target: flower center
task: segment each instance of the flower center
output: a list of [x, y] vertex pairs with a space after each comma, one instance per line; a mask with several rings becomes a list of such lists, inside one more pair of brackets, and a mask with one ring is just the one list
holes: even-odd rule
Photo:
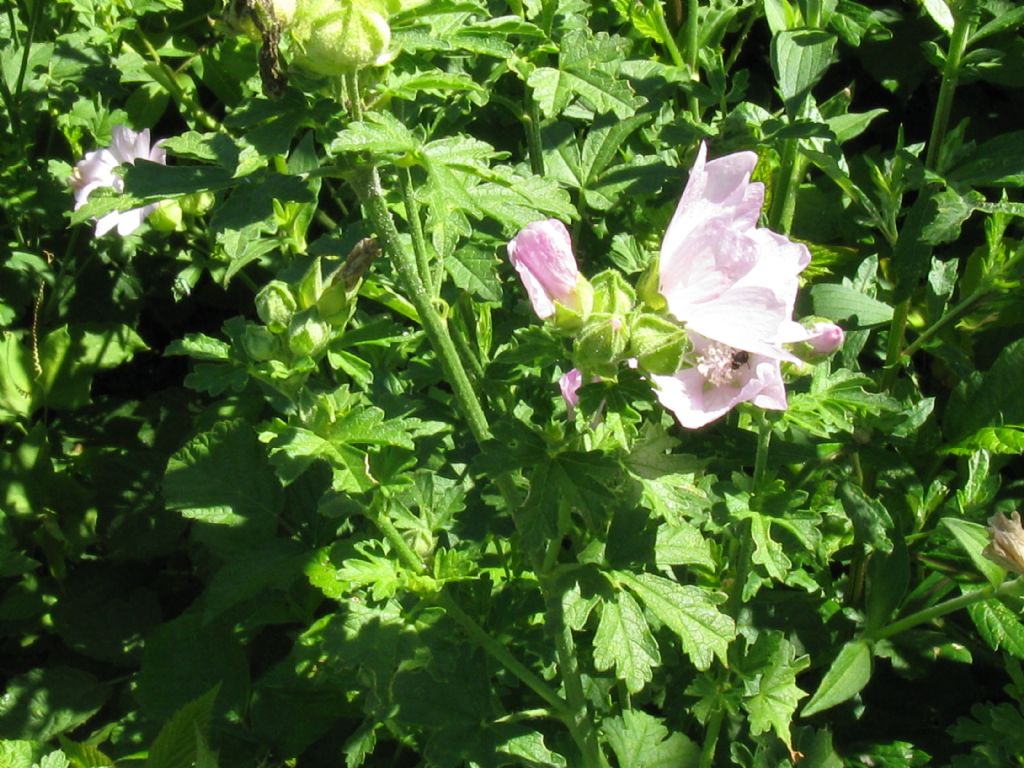
[[738, 350], [724, 344], [711, 341], [699, 355], [697, 359], [697, 370], [708, 383], [716, 387], [733, 383], [739, 370], [744, 366], [749, 365], [750, 354], [743, 350]]

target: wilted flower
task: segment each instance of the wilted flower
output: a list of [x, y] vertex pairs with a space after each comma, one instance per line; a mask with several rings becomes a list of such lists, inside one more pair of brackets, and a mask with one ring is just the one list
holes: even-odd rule
[[559, 387], [567, 408], [568, 413], [571, 415], [579, 401], [578, 391], [582, 384], [582, 373], [578, 368], [574, 368], [561, 376], [559, 380]]
[[788, 406], [778, 359], [769, 356], [738, 350], [694, 333], [690, 334], [697, 365], [685, 368], [670, 376], [650, 375], [657, 397], [663, 406], [672, 412], [683, 427], [692, 429], [702, 427], [722, 416], [739, 403], [749, 401], [762, 408], [780, 410]]
[[[69, 183], [74, 191], [76, 210], [85, 205], [92, 191], [102, 187], [109, 187], [120, 193], [124, 188], [123, 178], [114, 170], [124, 164], [132, 164], [140, 158], [163, 164], [166, 162], [166, 154], [159, 141], [151, 147], [149, 130], [145, 129], [140, 132], [136, 132], [124, 126], [119, 125], [112, 128], [112, 146], [87, 153], [72, 172]], [[158, 203], [124, 211], [114, 211], [99, 218], [96, 223], [96, 235], [101, 236], [116, 227], [118, 234], [124, 236], [134, 232], [157, 207]]]
[[574, 256], [569, 232], [563, 223], [555, 219], [533, 222], [518, 233], [508, 244], [507, 249], [511, 263], [518, 272], [537, 315], [543, 319], [551, 318], [556, 312], [556, 302], [566, 308], [577, 313], [584, 309], [580, 288], [581, 279]]
[[1001, 512], [990, 518], [988, 530], [991, 538], [990, 542], [982, 552], [985, 556], [1007, 570], [1024, 575], [1024, 529], [1022, 525], [1019, 512], [1014, 511], [1009, 518]]

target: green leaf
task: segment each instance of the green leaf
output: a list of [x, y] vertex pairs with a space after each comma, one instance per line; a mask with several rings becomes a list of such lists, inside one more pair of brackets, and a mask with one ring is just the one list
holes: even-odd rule
[[763, 566], [770, 577], [774, 580], [784, 582], [792, 566], [791, 562], [784, 552], [781, 545], [770, 537], [771, 518], [757, 513], [750, 513], [751, 536], [755, 544], [755, 548], [751, 556], [752, 561]]
[[[59, 740], [62, 750], [69, 760], [73, 768], [113, 768], [115, 764], [114, 760], [107, 756], [92, 744], [74, 742], [60, 735]], [[4, 764], [0, 757], [0, 766]]]
[[810, 291], [814, 307], [814, 313], [835, 321], [840, 321], [856, 316], [861, 327], [890, 323], [893, 313], [892, 307], [859, 291], [851, 285], [826, 284], [820, 283], [813, 286]]
[[368, 152], [377, 156], [416, 154], [421, 146], [421, 141], [395, 117], [388, 111], [375, 111], [366, 115], [362, 121], [352, 122], [334, 138], [329, 148], [330, 154]]
[[550, 750], [544, 742], [544, 735], [537, 731], [530, 731], [509, 738], [499, 745], [499, 752], [518, 759], [517, 765], [522, 765], [528, 768], [564, 768], [567, 764], [566, 759], [561, 755]]
[[214, 706], [220, 686], [216, 685], [206, 693], [180, 708], [161, 729], [150, 748], [145, 768], [193, 768], [196, 762], [199, 744], [208, 730]]
[[640, 607], [629, 593], [621, 590], [616, 593], [614, 601], [605, 601], [602, 605], [600, 621], [594, 639], [594, 664], [596, 669], [603, 671], [615, 667], [616, 676], [625, 683], [630, 693], [638, 693], [652, 678], [652, 669], [662, 662], [656, 641], [649, 628]]
[[33, 382], [30, 373], [32, 366], [29, 350], [22, 334], [18, 333], [1, 332], [0, 337], [0, 370], [4, 371], [0, 378], [0, 423], [10, 422], [29, 415], [32, 411], [32, 400]]
[[271, 471], [267, 456], [251, 427], [241, 422], [220, 422], [209, 431], [196, 436], [170, 458], [164, 479], [163, 489], [168, 508], [179, 510], [184, 517], [215, 525], [244, 526], [248, 534], [258, 537], [272, 533], [281, 508], [282, 494], [280, 485]]
[[772, 730], [792, 750], [790, 725], [800, 699], [808, 695], [796, 685], [796, 676], [810, 665], [807, 655], [797, 657], [795, 647], [779, 632], [767, 632], [759, 635], [757, 642], [749, 652], [752, 657], [760, 662], [752, 669], [743, 662], [746, 676], [742, 706], [749, 714], [751, 734], [756, 735]]
[[976, 602], [968, 607], [968, 612], [985, 641], [995, 650], [1002, 649], [1019, 659], [1024, 659], [1024, 626], [1017, 615], [997, 599]]
[[998, 187], [1007, 185], [1018, 186], [1024, 185], [1024, 131], [1015, 131], [1002, 134], [981, 144], [961, 163], [952, 168], [946, 175], [950, 183], [967, 186], [985, 186]]
[[500, 283], [498, 279], [498, 263], [491, 249], [477, 248], [469, 244], [457, 249], [445, 260], [445, 268], [458, 288], [485, 301], [500, 301], [502, 296]]
[[715, 606], [725, 598], [715, 593], [700, 587], [679, 584], [666, 578], [646, 573], [634, 574], [616, 570], [615, 577], [637, 595], [657, 618], [679, 636], [682, 642], [683, 650], [699, 670], [708, 670], [715, 656], [725, 663], [728, 644], [734, 639], [736, 631], [734, 621]]
[[35, 762], [35, 743], [27, 740], [0, 740], [0, 766], [7, 768], [32, 768]]
[[645, 114], [622, 119], [617, 119], [607, 115], [597, 118], [588, 132], [581, 151], [581, 175], [584, 187], [592, 187], [616, 158], [621, 145], [632, 133], [651, 119], [651, 115]]
[[624, 711], [621, 716], [604, 720], [602, 726], [608, 742], [617, 757], [619, 766], [633, 768], [676, 768], [696, 765], [700, 758], [700, 747], [681, 733], [670, 733], [661, 720], [639, 709]]
[[545, 117], [553, 117], [561, 113], [574, 97], [578, 97], [597, 113], [612, 113], [621, 119], [630, 118], [642, 102], [625, 84], [598, 68], [577, 68], [562, 70], [540, 66], [531, 73], [526, 81]]
[[861, 691], [867, 684], [871, 676], [871, 648], [865, 640], [853, 640], [844, 645], [837, 657], [828, 669], [818, 688], [801, 712], [801, 717], [809, 717], [846, 701]]
[[716, 563], [712, 555], [710, 543], [706, 540], [700, 530], [683, 520], [676, 523], [666, 523], [658, 526], [655, 550], [655, 559], [659, 568], [665, 568], [675, 565], [699, 565], [714, 571]]
[[165, 355], [182, 355], [202, 360], [213, 361], [226, 361], [230, 359], [230, 345], [225, 342], [201, 333], [187, 334], [181, 339], [175, 340], [166, 347]]
[[1024, 424], [1024, 401], [1020, 396], [1020, 383], [1024, 374], [1024, 339], [1017, 339], [1003, 348], [989, 370], [959, 385], [945, 413], [944, 432], [952, 444], [962, 444], [976, 432], [996, 426]]
[[982, 573], [992, 586], [997, 587], [1004, 581], [1006, 574], [1005, 570], [994, 562], [983, 555], [983, 551], [992, 539], [987, 528], [979, 524], [957, 518], [945, 517], [941, 521], [953, 534], [978, 569]]
[[839, 497], [848, 516], [853, 524], [856, 542], [862, 546], [884, 552], [892, 552], [893, 546], [888, 534], [894, 525], [889, 513], [879, 500], [870, 497], [858, 486], [849, 482], [842, 482], [839, 488]]
[[[146, 716], [157, 721], [168, 720], [181, 708], [210, 692], [213, 687], [218, 686], [217, 711], [222, 713], [231, 710], [240, 711], [249, 694], [249, 668], [247, 656], [231, 626], [224, 622], [205, 623], [198, 612], [189, 612], [161, 626], [147, 636], [143, 661], [137, 677], [137, 695]], [[195, 749], [194, 730], [190, 744]]]
[[45, 742], [73, 729], [89, 720], [107, 700], [110, 691], [92, 675], [81, 670], [57, 664], [42, 669], [35, 669], [10, 679], [0, 700], [0, 732], [9, 738], [41, 741]]
[[790, 118], [795, 119], [805, 99], [832, 62], [836, 38], [829, 33], [818, 30], [785, 30], [772, 37], [771, 50], [772, 66]]
[[40, 760], [37, 768], [70, 768], [70, 764], [67, 757], [63, 752], [58, 750], [50, 753]]
[[877, 551], [872, 555], [868, 564], [866, 596], [866, 618], [865, 627], [868, 632], [880, 628], [886, 624], [900, 604], [908, 588], [910, 579], [910, 561], [904, 537], [896, 536], [893, 541], [894, 545], [892, 552], [885, 554]]

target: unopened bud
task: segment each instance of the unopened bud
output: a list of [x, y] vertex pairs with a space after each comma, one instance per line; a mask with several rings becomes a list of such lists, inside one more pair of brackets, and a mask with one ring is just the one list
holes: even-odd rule
[[664, 317], [650, 313], [642, 313], [635, 317], [631, 332], [630, 349], [639, 367], [650, 373], [661, 375], [673, 375], [682, 368], [684, 356], [690, 346], [687, 334], [679, 325]]
[[242, 339], [243, 347], [250, 358], [258, 363], [274, 358], [279, 350], [279, 338], [264, 326], [252, 324], [246, 326]]
[[281, 333], [287, 329], [297, 308], [297, 304], [287, 284], [276, 280], [268, 284], [257, 294], [255, 301], [258, 317], [273, 333]]
[[323, 349], [329, 338], [329, 327], [321, 321], [314, 310], [300, 313], [293, 317], [288, 332], [288, 345], [293, 354], [301, 357], [312, 356]]
[[176, 200], [164, 200], [159, 203], [156, 208], [149, 216], [149, 223], [155, 230], [166, 233], [178, 230], [181, 226], [183, 217], [182, 214], [182, 208]]

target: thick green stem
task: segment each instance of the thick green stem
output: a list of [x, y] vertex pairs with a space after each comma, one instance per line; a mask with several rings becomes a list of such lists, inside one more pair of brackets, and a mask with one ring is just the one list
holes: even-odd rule
[[[685, 23], [685, 34], [684, 43], [686, 59], [686, 65], [689, 69], [690, 79], [695, 82], [699, 81], [698, 61], [699, 57], [699, 39], [698, 16], [699, 0], [687, 0], [687, 15]], [[691, 95], [689, 99], [689, 109], [694, 120], [700, 122], [700, 107], [696, 95]]]
[[[492, 435], [481, 404], [466, 372], [447, 327], [435, 308], [430, 295], [420, 276], [415, 257], [404, 248], [387, 205], [377, 168], [370, 164], [355, 182], [356, 190], [374, 227], [383, 250], [388, 254], [409, 299], [417, 311], [426, 334], [441, 364], [458, 406], [476, 442], [483, 445]], [[587, 707], [570, 631], [563, 626], [551, 628], [555, 642], [560, 672], [570, 700], [568, 726], [582, 754], [584, 768], [603, 768], [605, 761], [598, 745], [596, 732]], [[541, 695], [536, 680], [528, 682], [524, 674], [533, 674], [513, 659], [503, 645], [492, 638], [447, 597], [442, 602], [451, 614], [484, 649], [506, 666], [511, 662], [517, 666], [507, 668], [552, 705], [565, 712], [566, 704], [548, 691]], [[560, 616], [560, 596], [547, 588], [543, 581], [541, 557], [536, 557], [533, 562], [550, 614]], [[508, 476], [501, 476], [495, 481], [516, 523], [515, 490]], [[358, 102], [356, 82], [350, 77], [349, 85], [353, 106]], [[361, 114], [357, 109], [352, 113], [358, 118]]]
[[956, 15], [948, 52], [943, 69], [941, 85], [931, 130], [926, 157], [926, 165], [929, 169], [938, 170], [941, 148], [948, 129], [950, 115], [963, 57], [967, 49], [967, 42], [970, 35], [972, 24], [970, 16], [960, 11]]
[[665, 47], [674, 65], [678, 67], [691, 67], [691, 65], [685, 60], [676, 44], [674, 37], [666, 21], [663, 8], [661, 2], [655, 2], [653, 8], [655, 23], [658, 33], [662, 43]]
[[700, 759], [699, 768], [711, 768], [713, 763], [719, 736], [724, 717], [724, 711], [718, 708], [711, 716], [711, 718], [706, 727], [704, 740]]
[[755, 491], [759, 490], [764, 481], [766, 473], [768, 455], [771, 441], [772, 431], [772, 425], [763, 413], [758, 413], [759, 425], [758, 440], [755, 457], [753, 480]]
[[[941, 157], [941, 148], [948, 129], [950, 115], [963, 57], [966, 52], [972, 24], [971, 16], [959, 11], [955, 17], [954, 26], [943, 70], [940, 90], [927, 147], [925, 164], [928, 169], [937, 170]], [[908, 297], [896, 305], [890, 327], [886, 355], [886, 370], [882, 381], [883, 389], [891, 389], [896, 380], [900, 361], [905, 355], [902, 349], [912, 298]]]
[[784, 142], [779, 172], [777, 176], [776, 190], [774, 190], [769, 218], [772, 228], [787, 235], [790, 231], [795, 213], [796, 203], [800, 180], [805, 170], [805, 164], [799, 153], [799, 139], [788, 139]]
[[971, 311], [978, 304], [991, 295], [991, 289], [986, 286], [976, 290], [943, 315], [940, 319], [929, 327], [900, 353], [902, 358], [909, 358], [933, 337], [947, 327], [956, 322]]
[[545, 172], [545, 164], [543, 154], [543, 144], [541, 136], [541, 117], [538, 103], [532, 91], [528, 91], [526, 98], [528, 111], [522, 118], [526, 129], [528, 150], [531, 170], [535, 175], [543, 176]]
[[403, 169], [399, 174], [401, 193], [411, 236], [419, 276], [430, 296], [436, 296], [437, 294], [433, 286], [425, 240], [418, 204], [415, 198], [410, 169]]
[[973, 592], [969, 592], [917, 612], [866, 635], [866, 639], [873, 640], [884, 639], [908, 630], [923, 623], [929, 622], [948, 614], [962, 609], [980, 601], [1005, 597], [1020, 597], [1024, 592], [1024, 578], [1018, 578], [1012, 581], [1005, 582], [997, 587], [989, 586]]

